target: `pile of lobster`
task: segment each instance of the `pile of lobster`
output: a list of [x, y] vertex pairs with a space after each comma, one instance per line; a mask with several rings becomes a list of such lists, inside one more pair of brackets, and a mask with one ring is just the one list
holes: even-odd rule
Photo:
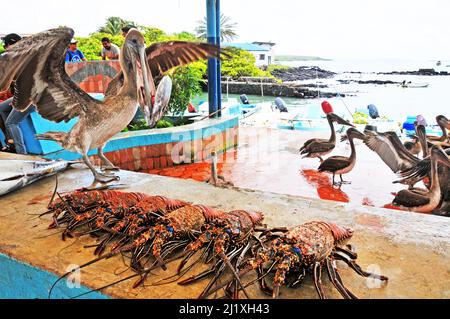
[[[96, 258], [72, 271], [79, 270], [100, 261], [120, 254], [129, 257], [129, 266], [135, 274], [117, 282], [139, 277], [132, 287], [137, 287], [144, 283], [151, 271], [158, 268], [167, 269], [167, 263], [179, 260], [176, 274], [170, 277], [171, 281], [162, 280], [159, 284], [177, 281], [181, 285], [186, 285], [209, 276], [213, 277], [198, 298], [206, 298], [222, 289], [225, 293], [225, 297], [238, 298], [241, 291], [248, 298], [247, 287], [257, 282], [263, 292], [275, 298], [279, 295], [280, 286], [287, 285], [293, 287], [299, 285], [308, 273], [312, 273], [316, 290], [321, 298], [325, 298], [321, 280], [321, 270], [325, 267], [331, 282], [344, 298], [357, 298], [344, 285], [339, 275], [334, 260], [342, 260], [360, 275], [387, 281], [386, 277], [365, 272], [356, 263], [357, 255], [347, 243], [353, 234], [353, 230], [329, 222], [313, 221], [290, 229], [284, 228], [268, 229], [263, 223], [264, 215], [260, 212], [245, 211], [241, 210], [226, 212], [202, 205], [198, 205], [161, 196], [151, 196], [147, 194], [123, 192], [109, 190], [103, 191], [78, 191], [64, 195], [49, 205], [49, 213], [53, 214], [50, 228], [62, 228], [62, 239], [88, 235], [98, 238], [94, 252]], [[184, 279], [199, 261], [209, 265], [208, 269]], [[256, 271], [257, 279], [244, 284], [244, 276], [251, 271]], [[274, 272], [273, 289], [267, 285], [266, 278]], [[225, 283], [218, 285], [218, 279], [224, 276], [229, 277]], [[288, 276], [294, 276], [294, 281], [288, 283]], [[70, 271], [63, 276], [58, 281], [69, 275]]]

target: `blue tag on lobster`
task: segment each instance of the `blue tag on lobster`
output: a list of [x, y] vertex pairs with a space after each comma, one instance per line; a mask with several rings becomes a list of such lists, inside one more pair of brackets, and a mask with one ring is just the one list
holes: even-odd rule
[[171, 233], [175, 232], [174, 231], [174, 229], [172, 227], [168, 226], [165, 228]]
[[292, 251], [300, 257], [302, 256], [302, 250], [300, 248], [296, 247], [292, 247]]

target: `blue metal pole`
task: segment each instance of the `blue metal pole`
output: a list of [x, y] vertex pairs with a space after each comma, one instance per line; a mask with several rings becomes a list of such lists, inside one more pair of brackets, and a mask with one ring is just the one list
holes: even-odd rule
[[[215, 113], [218, 109], [218, 98], [217, 91], [218, 93], [217, 84], [217, 60], [211, 57], [208, 61], [208, 88], [209, 110], [209, 114]], [[207, 39], [208, 43], [213, 44], [217, 44], [216, 23], [216, 0], [207, 0]]]
[[[222, 106], [222, 91], [221, 70], [221, 62], [219, 58], [217, 61], [217, 102], [218, 110], [221, 110]], [[221, 42], [221, 29], [220, 22], [221, 18], [220, 9], [220, 0], [216, 0], [216, 37], [217, 41], [216, 43], [220, 48]], [[220, 118], [221, 114], [221, 111], [219, 111], [218, 115]]]

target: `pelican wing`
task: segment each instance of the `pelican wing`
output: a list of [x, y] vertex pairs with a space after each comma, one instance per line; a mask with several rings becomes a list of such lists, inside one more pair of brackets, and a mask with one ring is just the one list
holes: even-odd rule
[[306, 149], [309, 148], [307, 147], [313, 143], [320, 142], [328, 142], [328, 140], [322, 139], [311, 139], [307, 141], [306, 141], [302, 147], [300, 148], [300, 152], [301, 152]]
[[317, 140], [310, 143], [302, 150], [301, 154], [317, 153], [321, 153], [330, 151], [330, 150], [334, 149], [335, 145], [327, 140]]
[[[405, 156], [399, 146], [393, 139], [389, 134], [368, 134], [364, 140], [367, 147], [379, 155], [379, 156], [391, 170], [395, 173], [399, 171], [408, 167], [410, 160], [404, 158]], [[398, 142], [407, 154], [408, 152], [399, 140]]]
[[220, 58], [220, 50], [218, 46], [206, 43], [200, 43], [181, 41], [171, 41], [169, 42], [162, 42], [153, 44], [146, 49], [146, 51], [151, 71], [154, 78], [157, 78], [174, 67], [187, 65], [187, 64], [211, 57]]
[[[206, 43], [200, 43], [181, 41], [171, 41], [167, 42], [161, 42], [153, 44], [146, 48], [146, 53], [153, 78], [157, 81], [162, 77], [164, 73], [175, 67], [187, 65], [187, 64], [211, 57], [219, 58], [221, 54], [219, 47], [215, 45]], [[111, 81], [105, 93], [105, 96], [115, 95], [123, 84], [123, 73], [119, 72]]]
[[391, 143], [397, 151], [398, 155], [404, 160], [404, 164], [405, 164], [410, 167], [417, 163], [418, 161], [417, 157], [416, 157], [408, 151], [401, 141], [398, 136], [395, 132], [386, 132], [388, 133], [383, 133], [383, 135], [387, 135]]
[[347, 167], [351, 164], [351, 162], [350, 158], [341, 156], [334, 156], [325, 160], [318, 168], [319, 172], [334, 172], [338, 171]]
[[[431, 171], [431, 158], [432, 157], [428, 156], [423, 159], [419, 161], [414, 165], [410, 168], [399, 171], [397, 174], [401, 180], [397, 181], [400, 183], [405, 183], [409, 181], [414, 181], [423, 179], [429, 175]], [[450, 156], [450, 149], [446, 150], [445, 149], [445, 153]], [[437, 167], [441, 167], [440, 163]]]
[[430, 202], [430, 198], [425, 195], [417, 193], [412, 191], [407, 190], [403, 190], [398, 193], [393, 202], [395, 204], [400, 205], [406, 207], [412, 207], [410, 208], [418, 207], [426, 205]]
[[74, 33], [72, 29], [63, 27], [42, 32], [24, 39], [13, 46], [0, 56], [0, 90], [6, 87], [15, 80], [15, 93], [12, 106], [19, 110], [26, 110], [31, 104], [35, 105], [39, 114], [45, 118], [56, 122], [67, 121], [82, 114], [93, 104], [99, 103], [78, 87], [70, 78], [65, 71], [65, 54], [69, 43]]

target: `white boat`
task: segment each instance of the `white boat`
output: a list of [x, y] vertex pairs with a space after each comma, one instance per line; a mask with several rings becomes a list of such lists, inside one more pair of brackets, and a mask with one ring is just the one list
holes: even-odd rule
[[404, 83], [400, 84], [400, 87], [405, 88], [427, 88], [429, 85], [429, 83], [416, 83], [406, 82], [408, 83]]

